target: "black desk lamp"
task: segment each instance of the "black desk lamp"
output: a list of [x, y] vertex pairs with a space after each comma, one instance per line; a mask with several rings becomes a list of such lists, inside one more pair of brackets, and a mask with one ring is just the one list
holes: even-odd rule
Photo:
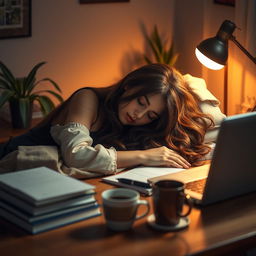
[[[198, 45], [195, 52], [198, 59], [202, 64], [209, 68], [214, 70], [218, 70], [222, 68], [227, 65], [228, 51], [228, 40], [230, 40], [237, 45], [242, 52], [251, 60], [256, 64], [256, 58], [251, 55], [236, 39], [232, 34], [237, 26], [234, 23], [226, 19], [222, 24], [215, 37], [210, 38], [203, 41]], [[227, 96], [228, 92], [227, 87], [228, 81], [227, 74], [228, 76], [227, 70], [227, 66], [224, 73], [225, 74], [224, 83], [224, 113], [227, 114]]]

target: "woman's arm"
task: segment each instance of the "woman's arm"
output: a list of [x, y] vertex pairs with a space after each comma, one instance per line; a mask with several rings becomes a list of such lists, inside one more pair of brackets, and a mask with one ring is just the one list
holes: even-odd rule
[[64, 162], [68, 167], [73, 167], [81, 170], [104, 174], [111, 174], [117, 172], [116, 159], [116, 152], [114, 148], [106, 148], [100, 144], [92, 147], [93, 140], [90, 136], [90, 130], [94, 128], [95, 122], [97, 118], [98, 110], [98, 98], [92, 90], [88, 90], [84, 89], [77, 92], [69, 101], [66, 107], [56, 118], [51, 129], [51, 136], [60, 147], [61, 154]]
[[56, 143], [60, 146], [61, 155], [66, 166], [76, 168], [82, 171], [94, 172], [100, 174], [112, 174], [117, 171], [116, 160], [116, 152], [114, 148], [106, 148], [99, 144], [94, 147], [92, 145], [93, 140], [90, 136], [89, 131], [85, 126], [79, 123], [74, 123], [72, 122], [65, 125], [56, 125], [51, 128], [51, 134]]
[[88, 89], [82, 89], [74, 94], [69, 101], [67, 105], [58, 115], [52, 123], [53, 125], [56, 124], [64, 125], [69, 123], [71, 122], [83, 124], [85, 126], [90, 130], [91, 130], [93, 124], [96, 120], [99, 106], [98, 99], [96, 95], [92, 90]]
[[188, 162], [182, 157], [174, 151], [164, 146], [161, 147], [144, 150], [132, 151], [117, 151], [117, 164], [118, 168], [122, 168], [129, 167], [129, 165], [133, 164], [133, 166], [135, 165], [154, 166], [162, 166], [182, 168], [187, 168], [191, 167], [190, 163]]
[[137, 165], [154, 166], [168, 166], [185, 168], [189, 167], [189, 163], [173, 151], [165, 147], [161, 147], [147, 150], [133, 151], [120, 151], [116, 152], [114, 148], [106, 148], [99, 144], [92, 148], [92, 139], [90, 136], [90, 131], [97, 117], [98, 107], [98, 100], [96, 95], [91, 90], [82, 90], [73, 96], [68, 104], [68, 108], [59, 115], [56, 120], [61, 125], [56, 125], [51, 128], [51, 134], [53, 138], [60, 147], [62, 156], [64, 161], [67, 166], [76, 168], [83, 170], [104, 174], [111, 174], [116, 172], [118, 168], [123, 168], [132, 167]]

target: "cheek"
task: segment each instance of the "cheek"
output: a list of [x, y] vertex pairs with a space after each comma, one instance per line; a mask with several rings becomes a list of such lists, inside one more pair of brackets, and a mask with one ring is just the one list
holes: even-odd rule
[[124, 111], [122, 107], [120, 106], [119, 105], [118, 111], [118, 115], [119, 119], [123, 116]]
[[124, 112], [126, 108], [125, 104], [120, 104], [118, 110], [119, 110], [119, 114], [120, 113]]
[[131, 112], [132, 110], [132, 104], [130, 103], [121, 103], [119, 106], [119, 112], [125, 113], [126, 112]]
[[146, 117], [144, 117], [138, 120], [136, 120], [136, 125], [145, 125], [150, 123], [153, 122]]
[[121, 103], [118, 108], [118, 117], [122, 124], [125, 120], [124, 119], [124, 117], [128, 111], [128, 104], [126, 103]]

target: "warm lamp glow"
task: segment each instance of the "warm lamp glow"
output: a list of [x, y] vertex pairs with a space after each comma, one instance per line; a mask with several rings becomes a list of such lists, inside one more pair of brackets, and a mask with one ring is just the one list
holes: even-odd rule
[[[195, 53], [198, 59], [202, 64], [210, 69], [217, 70], [222, 68], [226, 65], [228, 57], [228, 41], [230, 40], [256, 65], [256, 57], [253, 57], [236, 39], [233, 35], [236, 25], [232, 22], [226, 19], [222, 24], [217, 33], [216, 36], [204, 40], [196, 47]], [[224, 91], [223, 96], [224, 100], [224, 113], [227, 114], [228, 88], [228, 70], [226, 67], [224, 74]], [[256, 104], [253, 108], [253, 111], [256, 111]]]
[[218, 64], [219, 63], [213, 61], [204, 55], [196, 48], [195, 53], [199, 61], [205, 66], [210, 69], [217, 70], [223, 69], [224, 65]]

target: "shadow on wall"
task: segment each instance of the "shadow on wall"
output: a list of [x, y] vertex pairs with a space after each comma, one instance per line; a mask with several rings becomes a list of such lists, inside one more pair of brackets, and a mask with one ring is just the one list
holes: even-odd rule
[[123, 54], [120, 65], [120, 72], [122, 76], [123, 77], [133, 70], [143, 65], [145, 65], [145, 61], [143, 60], [142, 53], [138, 50], [134, 49], [131, 45], [130, 49], [129, 49]]
[[164, 63], [169, 65], [174, 66], [178, 58], [178, 54], [175, 49], [174, 45], [172, 41], [168, 36], [164, 34], [160, 34], [157, 28], [156, 24], [150, 34], [148, 32], [145, 24], [140, 20], [139, 26], [141, 33], [143, 37], [143, 48], [142, 52], [136, 49], [132, 46], [124, 53], [120, 63], [122, 77], [129, 72], [143, 65], [151, 63]]

